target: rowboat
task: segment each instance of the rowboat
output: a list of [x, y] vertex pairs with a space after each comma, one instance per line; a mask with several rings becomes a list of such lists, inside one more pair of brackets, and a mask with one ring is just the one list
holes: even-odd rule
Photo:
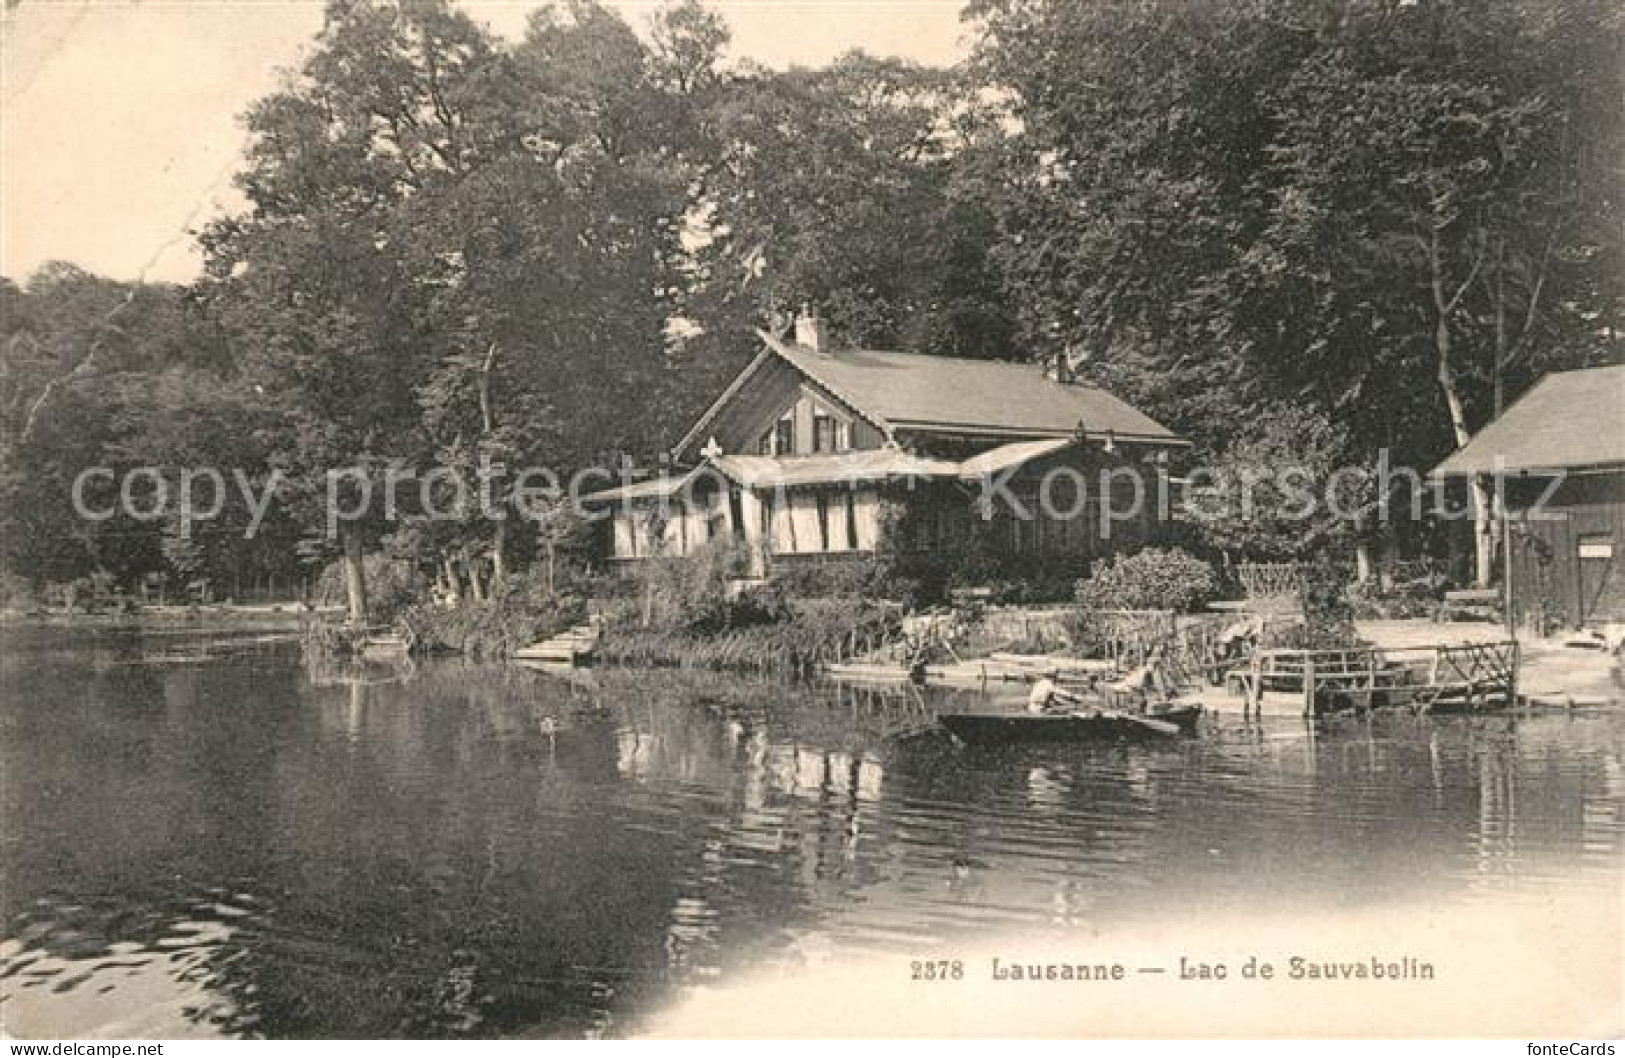
[[1170, 706], [1146, 714], [1103, 709], [1080, 709], [1067, 712], [1039, 713], [1012, 712], [943, 714], [937, 719], [955, 738], [967, 743], [986, 744], [1049, 742], [1119, 741], [1170, 738], [1194, 734], [1202, 709], [1198, 704]]

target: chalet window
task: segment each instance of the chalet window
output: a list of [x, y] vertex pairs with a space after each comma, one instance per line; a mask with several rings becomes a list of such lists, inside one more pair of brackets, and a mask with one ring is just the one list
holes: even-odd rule
[[843, 421], [837, 421], [835, 427], [834, 450], [838, 452], [849, 451], [852, 447], [852, 432], [850, 423]]
[[791, 455], [795, 453], [795, 423], [792, 415], [786, 415], [776, 423], [774, 439], [775, 449], [774, 455]]
[[856, 507], [856, 496], [854, 491], [850, 489], [845, 494], [845, 513], [848, 547], [854, 549], [858, 548], [858, 537]]
[[772, 455], [774, 446], [775, 434], [774, 430], [768, 430], [760, 437], [758, 445], [758, 453], [762, 455]]
[[831, 551], [830, 542], [829, 503], [827, 494], [821, 491], [816, 494], [817, 517], [820, 537], [821, 551], [827, 552]]
[[837, 451], [836, 420], [831, 416], [821, 413], [815, 413], [813, 420], [813, 443], [812, 450], [816, 453]]
[[1583, 560], [1611, 560], [1614, 556], [1613, 539], [1610, 533], [1590, 533], [1579, 535], [1577, 542], [1577, 556]]

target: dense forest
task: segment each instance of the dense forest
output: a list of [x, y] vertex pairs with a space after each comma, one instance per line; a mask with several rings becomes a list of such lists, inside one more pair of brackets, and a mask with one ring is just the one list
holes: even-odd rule
[[[248, 207], [199, 231], [206, 272], [186, 287], [106, 280], [64, 262], [0, 284], [0, 535], [8, 596], [90, 578], [129, 587], [153, 573], [235, 589], [296, 583], [322, 564], [380, 553], [412, 560], [479, 598], [522, 571], [550, 531], [547, 519], [344, 520], [330, 539], [319, 499], [329, 468], [451, 468], [649, 464], [756, 349], [752, 331], [809, 302], [843, 342], [961, 356], [1048, 360], [1061, 355], [1196, 441], [1198, 460], [1297, 460], [1314, 467], [1432, 466], [1544, 371], [1625, 358], [1625, 9], [1608, 0], [976, 0], [964, 12], [972, 53], [947, 71], [853, 53], [823, 68], [777, 71], [729, 60], [726, 21], [693, 0], [658, 9], [640, 26], [588, 0], [542, 5], [519, 41], [500, 38], [444, 0], [329, 0], [324, 27], [301, 69], [243, 117], [253, 138], [237, 179]], [[217, 518], [190, 526], [164, 510], [158, 477], [137, 480], [133, 514], [79, 518], [70, 495], [82, 469], [218, 467], [227, 477]], [[1293, 539], [1216, 527], [1222, 546], [1291, 555]], [[96, 479], [89, 498], [108, 509], [119, 478]], [[262, 511], [253, 502], [275, 475], [280, 502]]]

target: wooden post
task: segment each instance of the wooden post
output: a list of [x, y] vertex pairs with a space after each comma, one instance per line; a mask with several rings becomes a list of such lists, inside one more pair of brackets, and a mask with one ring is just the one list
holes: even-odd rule
[[1304, 716], [1309, 717], [1314, 716], [1316, 669], [1314, 651], [1306, 651], [1304, 655], [1304, 661], [1302, 673], [1304, 700]]
[[1246, 690], [1246, 705], [1244, 709], [1244, 717], [1246, 707], [1250, 706], [1255, 717], [1261, 718], [1262, 672], [1262, 650], [1255, 648], [1250, 663], [1250, 676]]
[[1500, 508], [1502, 537], [1504, 605], [1504, 617], [1509, 636], [1515, 640], [1517, 633], [1516, 598], [1514, 579], [1514, 559], [1510, 526], [1510, 514], [1506, 503], [1504, 478], [1498, 477], [1498, 503]]
[[1509, 708], [1514, 708], [1518, 705], [1517, 690], [1518, 675], [1521, 656], [1521, 648], [1519, 642], [1514, 638], [1509, 645], [1510, 650], [1509, 665], [1507, 676], [1507, 699]]

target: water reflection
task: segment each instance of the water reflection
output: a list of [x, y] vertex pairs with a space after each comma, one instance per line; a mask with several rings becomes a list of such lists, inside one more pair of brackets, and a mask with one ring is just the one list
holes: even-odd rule
[[452, 1036], [622, 1034], [700, 985], [827, 967], [854, 953], [917, 953], [1019, 930], [1093, 931], [1182, 914], [1308, 915], [1511, 900], [1560, 888], [1608, 907], [1619, 896], [1625, 726], [1615, 715], [1439, 721], [1392, 718], [1311, 734], [1293, 722], [1221, 726], [1180, 747], [1078, 747], [969, 752], [928, 734], [932, 709], [966, 706], [903, 689], [805, 688], [769, 682], [606, 671], [562, 679], [517, 668], [445, 662], [323, 668], [274, 643], [243, 642], [188, 651], [129, 635], [70, 640], [7, 632], [3, 703], [5, 918], [1, 1011], [15, 1032], [47, 1035]]

